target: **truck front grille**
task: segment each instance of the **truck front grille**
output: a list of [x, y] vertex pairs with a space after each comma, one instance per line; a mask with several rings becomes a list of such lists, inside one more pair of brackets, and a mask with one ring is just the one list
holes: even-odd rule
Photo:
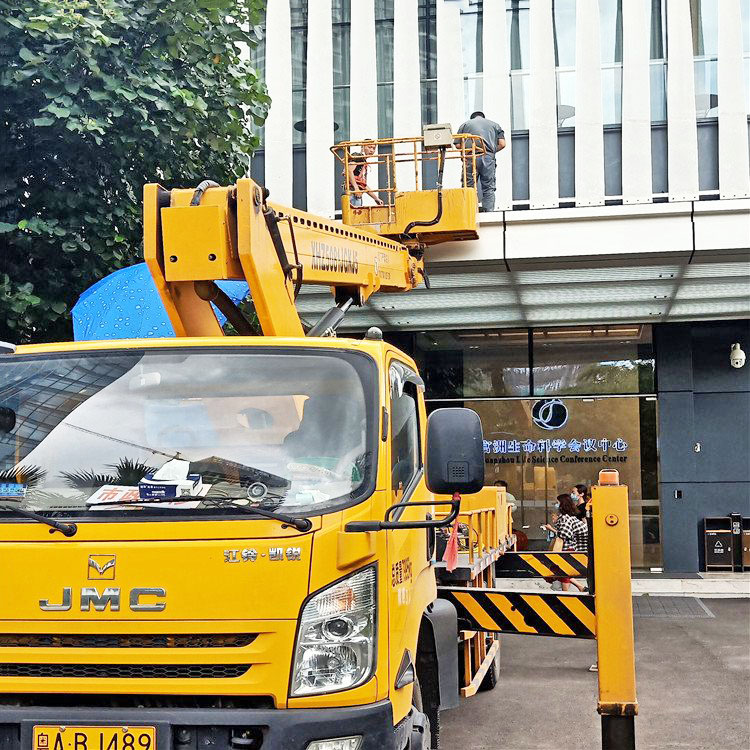
[[0, 677], [52, 678], [57, 677], [80, 678], [133, 679], [204, 679], [235, 678], [244, 675], [250, 668], [250, 664], [59, 664], [37, 663], [0, 663]]
[[247, 633], [241, 634], [112, 634], [101, 635], [95, 634], [14, 634], [0, 634], [0, 647], [23, 648], [234, 648], [246, 647], [255, 640], [256, 634]]

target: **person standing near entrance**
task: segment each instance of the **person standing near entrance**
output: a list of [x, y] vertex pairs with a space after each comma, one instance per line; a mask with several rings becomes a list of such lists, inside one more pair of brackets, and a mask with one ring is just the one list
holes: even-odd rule
[[[588, 529], [586, 523], [577, 517], [575, 504], [568, 493], [557, 496], [557, 501], [559, 505], [559, 515], [553, 524], [546, 524], [544, 528], [556, 534], [563, 542], [562, 551], [588, 553]], [[562, 590], [567, 591], [572, 583], [580, 592], [587, 589], [570, 577], [561, 577], [557, 579], [562, 583]]]
[[576, 484], [571, 490], [570, 495], [576, 507], [576, 515], [585, 522], [587, 506], [591, 498], [591, 494], [589, 488], [583, 484]]
[[[496, 153], [505, 148], [506, 143], [503, 129], [498, 123], [486, 118], [482, 111], [476, 111], [471, 114], [470, 118], [460, 126], [458, 133], [475, 135], [482, 138], [486, 153], [476, 157], [477, 176], [481, 193], [481, 206], [479, 210], [485, 212], [495, 210], [495, 191]], [[467, 167], [465, 171], [465, 186], [473, 187], [475, 182], [473, 170], [471, 168], [471, 163], [467, 159]]]

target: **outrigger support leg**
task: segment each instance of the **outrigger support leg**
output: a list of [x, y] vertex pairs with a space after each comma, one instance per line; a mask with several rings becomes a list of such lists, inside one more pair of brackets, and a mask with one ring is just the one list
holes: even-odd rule
[[603, 715], [601, 720], [602, 732], [602, 750], [635, 750], [635, 735], [634, 716], [621, 716]]
[[635, 750], [634, 718], [638, 711], [636, 691], [630, 557], [629, 516], [627, 487], [619, 484], [617, 471], [601, 471], [599, 484], [592, 488], [592, 505], [594, 549], [593, 553], [596, 578], [596, 606], [599, 691], [598, 711], [602, 718], [602, 750]]

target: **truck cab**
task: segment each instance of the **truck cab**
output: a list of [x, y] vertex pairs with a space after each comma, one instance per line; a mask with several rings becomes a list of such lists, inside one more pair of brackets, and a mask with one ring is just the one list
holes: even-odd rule
[[[426, 482], [427, 423], [422, 383], [413, 360], [381, 340], [261, 337], [176, 338], [25, 346], [0, 357], [0, 561], [0, 744], [12, 750], [196, 750], [200, 748], [350, 750], [430, 746], [429, 716], [457, 702], [456, 611], [436, 597], [434, 525], [448, 521], [434, 521], [436, 496]], [[430, 437], [444, 461], [451, 455], [450, 436], [438, 426]], [[473, 462], [468, 472], [482, 472], [480, 427]], [[437, 493], [452, 489], [436, 480], [430, 486]]]

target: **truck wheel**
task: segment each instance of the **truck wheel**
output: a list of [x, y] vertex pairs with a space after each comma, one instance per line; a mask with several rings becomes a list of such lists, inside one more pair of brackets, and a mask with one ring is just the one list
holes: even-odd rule
[[424, 712], [421, 688], [418, 679], [414, 682], [412, 702], [414, 716], [413, 720], [412, 731], [408, 750], [430, 750], [431, 744], [430, 721]]
[[[500, 655], [498, 651], [483, 679], [478, 689], [479, 692], [485, 692], [494, 689], [498, 681], [498, 674], [499, 670], [498, 665]], [[489, 644], [491, 645], [492, 641], [490, 639]]]
[[433, 661], [427, 670], [421, 673], [421, 679], [418, 679], [414, 686], [419, 685], [419, 698], [422, 704], [422, 710], [429, 720], [430, 740], [430, 747], [433, 750], [439, 750], [440, 746], [440, 716], [439, 707], [438, 676]]

